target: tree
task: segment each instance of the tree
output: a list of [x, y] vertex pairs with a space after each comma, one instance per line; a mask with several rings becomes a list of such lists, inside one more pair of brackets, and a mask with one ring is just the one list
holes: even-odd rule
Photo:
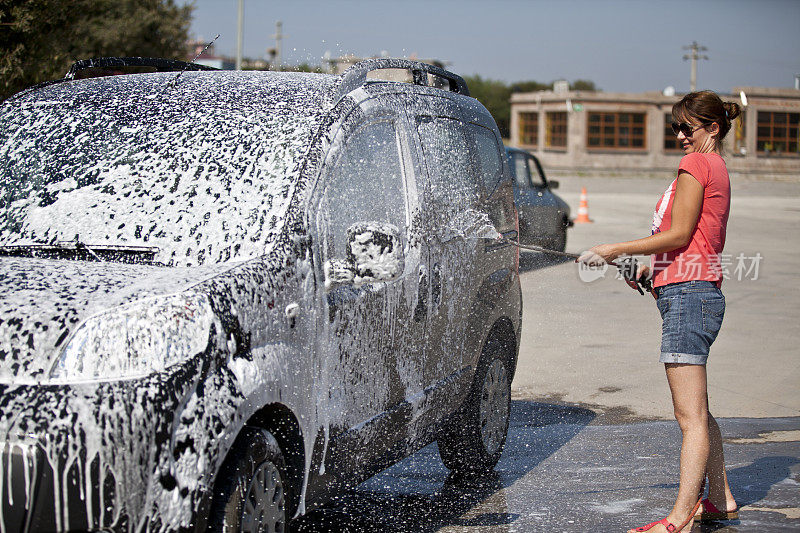
[[589, 80], [578, 79], [570, 83], [570, 89], [577, 91], [599, 91], [594, 82]]
[[178, 5], [172, 0], [0, 0], [0, 98], [5, 98], [31, 85], [63, 76], [75, 61], [92, 57], [111, 56], [142, 56], [184, 59], [187, 51], [186, 43], [193, 9], [193, 5]]
[[505, 139], [509, 136], [510, 126], [510, 101], [511, 89], [502, 81], [481, 78], [483, 77], [479, 75], [465, 77], [471, 96], [472, 96], [482, 103], [492, 115], [496, 122], [501, 134]]
[[553, 85], [552, 83], [548, 84], [544, 84], [536, 81], [523, 81], [519, 82], [516, 82], [511, 85], [511, 93], [522, 92], [531, 92], [551, 90]]

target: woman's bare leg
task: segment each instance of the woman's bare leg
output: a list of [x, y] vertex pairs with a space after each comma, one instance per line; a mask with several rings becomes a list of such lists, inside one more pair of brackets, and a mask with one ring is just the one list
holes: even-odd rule
[[[672, 395], [674, 412], [683, 434], [680, 459], [680, 484], [677, 498], [672, 510], [667, 518], [672, 525], [679, 526], [687, 522], [682, 531], [689, 532], [693, 523], [693, 510], [698, 501], [698, 495], [705, 476], [710, 451], [706, 372], [706, 365], [674, 364], [668, 362], [665, 366], [668, 381]], [[666, 533], [666, 527], [660, 524], [648, 530], [652, 533]]]
[[[710, 452], [709, 425], [709, 415], [708, 411], [706, 369], [705, 365], [673, 364], [665, 364], [666, 373], [672, 395], [674, 412], [681, 429], [683, 436], [680, 459], [680, 482], [678, 496], [668, 519], [672, 524], [679, 525], [688, 518], [697, 502], [699, 492], [705, 475]], [[684, 530], [690, 531], [691, 521]]]
[[713, 416], [709, 413], [708, 418], [708, 423], [710, 443], [710, 450], [706, 470], [709, 482], [709, 499], [713, 505], [721, 511], [732, 511], [736, 509], [737, 505], [731, 492], [725, 469], [721, 432], [717, 423]]

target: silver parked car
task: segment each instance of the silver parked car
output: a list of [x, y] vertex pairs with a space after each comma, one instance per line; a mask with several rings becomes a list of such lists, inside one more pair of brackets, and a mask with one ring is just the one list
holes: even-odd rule
[[540, 246], [559, 251], [565, 251], [567, 239], [567, 229], [573, 225], [570, 215], [570, 206], [552, 191], [560, 184], [554, 180], [548, 180], [538, 159], [527, 151], [506, 147], [509, 164], [515, 179], [515, 201], [519, 215], [520, 243]]

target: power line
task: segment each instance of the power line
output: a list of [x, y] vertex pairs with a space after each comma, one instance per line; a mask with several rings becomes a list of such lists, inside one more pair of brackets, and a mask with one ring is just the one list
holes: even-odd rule
[[683, 49], [692, 51], [691, 53], [683, 56], [683, 60], [691, 60], [691, 70], [690, 87], [692, 92], [696, 91], [697, 67], [697, 60], [702, 59], [709, 60], [708, 56], [699, 54], [699, 52], [706, 51], [708, 50], [705, 46], [701, 46], [694, 40], [691, 45], [683, 46]]

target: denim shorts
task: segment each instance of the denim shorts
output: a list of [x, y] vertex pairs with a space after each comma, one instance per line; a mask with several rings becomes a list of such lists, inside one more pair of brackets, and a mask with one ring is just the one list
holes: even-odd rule
[[720, 289], [713, 282], [697, 280], [670, 284], [656, 288], [657, 304], [663, 321], [660, 363], [678, 363], [702, 365], [706, 364], [710, 347], [718, 335], [723, 320], [725, 309], [725, 299]]

